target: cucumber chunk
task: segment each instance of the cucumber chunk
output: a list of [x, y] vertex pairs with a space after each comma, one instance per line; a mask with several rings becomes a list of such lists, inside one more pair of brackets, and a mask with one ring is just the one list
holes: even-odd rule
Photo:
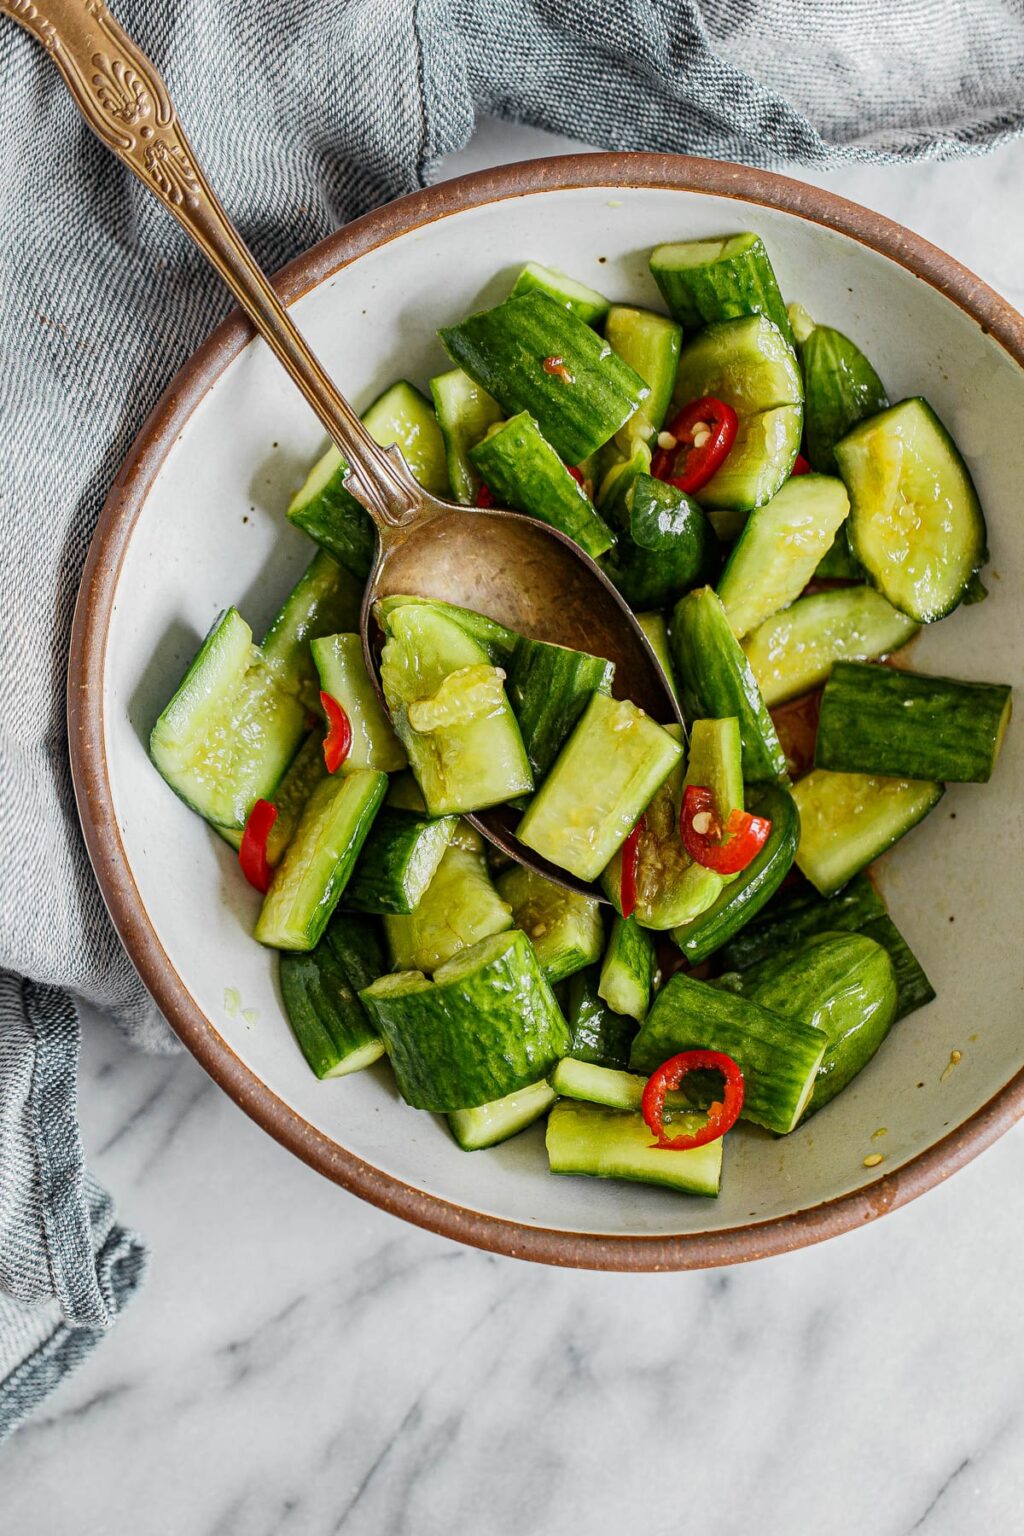
[[[326, 777], [321, 732], [315, 731], [309, 735], [296, 755], [274, 793], [274, 803], [278, 814], [267, 838], [266, 853], [268, 865], [272, 868], [278, 864], [298, 824], [309, 796], [317, 784]], [[214, 830], [237, 851], [241, 844], [245, 828], [216, 826]]]
[[472, 1151], [495, 1146], [521, 1132], [547, 1113], [556, 1100], [556, 1094], [546, 1081], [542, 1080], [490, 1103], [472, 1108], [450, 1112], [447, 1117], [454, 1139], [463, 1150]]
[[619, 529], [628, 531], [630, 519], [629, 493], [638, 477], [649, 473], [652, 465], [652, 450], [645, 440], [634, 440], [629, 454], [625, 456], [614, 441], [606, 446], [596, 456], [598, 487], [594, 501], [605, 520]]
[[546, 294], [536, 290], [439, 331], [440, 338], [453, 360], [500, 402], [509, 417], [524, 411], [536, 420], [541, 432], [566, 464], [577, 465], [610, 438], [632, 416], [651, 391], [638, 375], [583, 321]]
[[796, 865], [822, 895], [831, 895], [912, 829], [935, 807], [945, 791], [942, 783], [853, 773], [834, 773], [817, 767], [794, 786], [792, 793], [800, 814], [801, 832]]
[[456, 817], [431, 818], [385, 804], [378, 815], [364, 845], [345, 894], [345, 906], [358, 911], [380, 914], [408, 914], [416, 910], [434, 878], [453, 837], [458, 821]]
[[610, 302], [599, 292], [555, 269], [530, 261], [520, 271], [510, 292], [510, 297], [517, 298], [532, 292], [540, 291], [564, 308], [571, 311], [588, 326], [598, 327], [609, 312]]
[[315, 948], [342, 894], [387, 789], [387, 775], [368, 769], [326, 778], [311, 792], [294, 835], [272, 877], [253, 935], [261, 943], [279, 949], [305, 951]]
[[[685, 783], [695, 782], [680, 761], [659, 788], [644, 813], [645, 824], [638, 839], [637, 852], [635, 921], [644, 928], [664, 930], [685, 922], [708, 907], [723, 887], [722, 876], [691, 861], [680, 836], [680, 811]], [[605, 894], [618, 910], [621, 898], [622, 854], [619, 850], [600, 878]], [[733, 773], [727, 793], [728, 809], [742, 805], [742, 775]], [[694, 760], [694, 744], [702, 726], [718, 722], [695, 722], [691, 738], [691, 764]], [[665, 728], [675, 739], [682, 740], [678, 726]], [[699, 764], [706, 756], [698, 745], [696, 759]], [[738, 735], [735, 739], [738, 760]]]
[[389, 773], [399, 771], [407, 765], [406, 755], [384, 711], [366, 669], [360, 636], [356, 632], [323, 636], [313, 640], [310, 649], [322, 690], [332, 696], [345, 710], [352, 728], [352, 745], [341, 771], [349, 772], [362, 768], [374, 768]]
[[358, 629], [362, 597], [362, 585], [327, 553], [319, 550], [291, 592], [261, 643], [262, 655], [284, 691], [298, 694], [313, 710], [319, 707], [317, 675], [310, 652], [310, 641], [336, 631]]
[[634, 609], [647, 606], [666, 607], [718, 568], [718, 540], [707, 518], [693, 499], [671, 485], [643, 473], [635, 475], [624, 500], [628, 524], [613, 553], [602, 562], [606, 574]]
[[591, 558], [596, 558], [614, 545], [615, 536], [595, 509], [583, 486], [575, 479], [552, 446], [544, 439], [535, 420], [526, 412], [520, 412], [491, 433], [470, 451], [470, 459], [494, 494], [495, 502], [539, 519], [573, 539]]
[[673, 697], [679, 702], [679, 692], [671, 657], [669, 640], [668, 627], [663, 614], [659, 612], [640, 612], [635, 615], [637, 621], [657, 659]]
[[457, 368], [431, 379], [430, 388], [438, 423], [444, 437], [448, 477], [455, 500], [464, 505], [474, 505], [482, 479], [470, 457], [470, 451], [483, 439], [490, 427], [502, 420], [503, 412], [497, 402], [462, 370]]
[[669, 1058], [694, 1048], [722, 1051], [736, 1061], [745, 1077], [743, 1117], [784, 1135], [797, 1125], [812, 1095], [828, 1041], [821, 1029], [777, 1015], [750, 999], [693, 979], [679, 972], [660, 991], [632, 1046], [630, 1069], [649, 1074]]
[[425, 607], [454, 622], [484, 649], [490, 662], [500, 664], [511, 659], [519, 638], [517, 634], [495, 620], [483, 614], [437, 600], [408, 595], [392, 594], [379, 599], [374, 603], [374, 617], [383, 629], [385, 618], [397, 608], [411, 606]]
[[858, 929], [862, 934], [878, 943], [887, 951], [893, 968], [897, 991], [897, 1003], [893, 1023], [935, 999], [936, 993], [922, 967], [891, 918], [883, 913], [868, 920]]
[[822, 1030], [828, 1042], [805, 1114], [813, 1114], [834, 1098], [864, 1068], [886, 1036], [897, 1012], [897, 983], [887, 950], [863, 934], [822, 934], [810, 938], [800, 949], [765, 959], [741, 975], [742, 994], [776, 1015]]
[[866, 578], [863, 568], [850, 551], [847, 520], [837, 532], [833, 543], [820, 562], [815, 572], [814, 580], [839, 580], [862, 581]]
[[650, 388], [650, 394], [634, 415], [616, 435], [616, 441], [623, 452], [629, 456], [636, 439], [650, 443], [661, 427], [673, 395], [683, 335], [682, 327], [675, 321], [648, 310], [616, 305], [609, 309], [604, 327], [605, 338], [615, 353], [625, 361]]
[[[302, 528], [354, 576], [364, 580], [370, 572], [376, 548], [376, 534], [369, 514], [344, 486], [348, 467], [339, 450], [333, 443], [315, 464], [288, 507], [288, 519]], [[397, 443], [417, 481], [429, 492], [442, 497], [449, 494], [445, 442], [430, 402], [411, 383], [399, 380], [374, 401], [362, 418], [367, 431], [383, 448]], [[350, 623], [335, 623], [333, 629], [357, 627]]]
[[655, 968], [654, 946], [649, 934], [632, 916], [627, 919], [617, 915], [614, 919], [601, 967], [598, 994], [614, 1012], [642, 1021], [648, 1009]]
[[986, 560], [986, 524], [968, 469], [948, 432], [923, 398], [911, 398], [859, 424], [835, 446], [835, 456], [852, 503], [848, 527], [851, 550], [872, 581], [892, 605], [920, 623], [929, 623], [944, 617], [962, 601], [971, 579]]
[[678, 675], [682, 680], [683, 707], [687, 719], [737, 717], [739, 724], [743, 753], [743, 774], [747, 782], [762, 782], [786, 777], [785, 756], [749, 663], [732, 632], [720, 598], [708, 587], [690, 593], [675, 606], [670, 639]]
[[676, 411], [692, 401], [710, 395], [731, 405], [739, 417], [737, 436], [727, 459], [695, 497], [704, 508], [747, 511], [770, 500], [788, 479], [799, 450], [802, 427], [802, 384], [794, 351], [778, 327], [762, 314], [712, 324], [682, 350], [672, 410]]
[[624, 841], [656, 791], [683, 754], [680, 744], [628, 700], [618, 700], [596, 692], [518, 826], [516, 835], [525, 845], [586, 882], [597, 878]]
[[[628, 1111], [640, 1111], [647, 1078], [628, 1071], [617, 1070], [577, 1060], [569, 1057], [558, 1063], [549, 1079], [550, 1085], [559, 1096]], [[679, 1110], [692, 1115], [692, 1106], [682, 1093], [670, 1092], [665, 1095], [665, 1108]]]
[[799, 818], [793, 798], [778, 785], [754, 785], [747, 794], [747, 809], [771, 820], [771, 831], [765, 844], [748, 867], [727, 884], [709, 907], [686, 923], [673, 929], [672, 937], [690, 963], [696, 965], [720, 949], [734, 935], [742, 939], [740, 931], [768, 902], [792, 867], [799, 839]]
[[842, 480], [811, 474], [789, 479], [771, 501], [752, 512], [718, 583], [718, 593], [735, 636], [741, 638], [799, 597], [850, 511], [849, 502]]
[[810, 887], [786, 892], [723, 947], [719, 956], [723, 969], [742, 972], [763, 959], [801, 947], [806, 940], [824, 932], [860, 931], [869, 922], [886, 913], [885, 905], [868, 876], [859, 873], [836, 895], [825, 899]]
[[[666, 1151], [653, 1145], [651, 1132], [639, 1113], [625, 1113], [594, 1104], [562, 1099], [551, 1109], [545, 1137], [551, 1173], [621, 1179], [669, 1187], [683, 1192], [714, 1197], [721, 1186], [722, 1138], [688, 1151]], [[695, 1130], [706, 1121], [703, 1116], [688, 1115], [673, 1123], [675, 1131]]]
[[500, 875], [497, 881], [498, 894], [512, 909], [513, 926], [527, 934], [547, 980], [553, 985], [600, 959], [605, 943], [599, 901], [569, 890], [522, 866], [513, 866]]
[[822, 697], [815, 753], [815, 766], [838, 771], [960, 782], [987, 782], [994, 768], [1012, 709], [1010, 686], [966, 682], [855, 662], [836, 662]]
[[381, 680], [395, 730], [407, 753], [429, 813], [434, 816], [480, 809], [512, 798], [533, 788], [532, 777], [517, 723], [502, 688], [480, 712], [461, 719], [457, 708], [450, 723], [425, 732], [414, 727], [409, 708], [436, 700], [447, 679], [464, 668], [490, 667], [487, 652], [456, 622], [432, 605], [410, 604], [396, 608], [382, 618], [386, 639], [381, 662]]
[[282, 953], [278, 962], [282, 997], [296, 1040], [314, 1074], [321, 1079], [343, 1076], [372, 1064], [384, 1054], [384, 1047], [357, 993], [377, 978], [385, 969], [378, 925], [366, 918], [335, 914], [315, 949], [308, 954]]
[[650, 257], [650, 269], [670, 311], [688, 331], [707, 324], [754, 314], [763, 314], [773, 321], [788, 343], [793, 341], [789, 318], [773, 269], [760, 236], [747, 232], [728, 237], [664, 244], [655, 248]]
[[383, 918], [393, 968], [431, 974], [460, 951], [513, 926], [512, 907], [495, 891], [482, 850], [478, 847], [462, 847], [452, 844], [444, 853], [435, 874], [413, 911], [407, 915], [389, 914]]
[[631, 1017], [618, 1014], [608, 1007], [598, 994], [599, 974], [593, 967], [574, 975], [568, 985], [566, 1016], [571, 1032], [570, 1056], [576, 1060], [610, 1068], [625, 1068], [637, 1026]]
[[479, 1107], [531, 1086], [548, 1073], [569, 1048], [569, 1030], [526, 936], [515, 929], [486, 939], [459, 952], [436, 972], [433, 981], [413, 971], [380, 978], [359, 994], [385, 1043], [402, 1096], [414, 1107], [443, 1112]]
[[838, 472], [833, 448], [858, 422], [886, 409], [889, 403], [885, 390], [876, 372], [859, 348], [842, 333], [828, 326], [816, 326], [810, 321], [810, 326], [798, 339], [798, 352], [805, 387], [805, 437], [809, 462], [816, 472], [832, 475]]
[[233, 607], [218, 619], [192, 662], [182, 682], [154, 725], [149, 745], [151, 759], [163, 778], [185, 803], [218, 828], [242, 829], [255, 800], [272, 797], [307, 732], [305, 705], [293, 694], [283, 690], [252, 640], [252, 631]]
[[519, 725], [525, 750], [536, 782], [544, 778], [595, 692], [610, 694], [614, 677], [614, 664], [601, 657], [520, 636], [508, 665], [508, 697]]
[[919, 632], [917, 623], [894, 608], [873, 587], [861, 586], [819, 592], [799, 599], [786, 610], [764, 621], [744, 641], [743, 648], [766, 705], [770, 708], [817, 688], [828, 679], [834, 664], [843, 660], [879, 658], [897, 650]]

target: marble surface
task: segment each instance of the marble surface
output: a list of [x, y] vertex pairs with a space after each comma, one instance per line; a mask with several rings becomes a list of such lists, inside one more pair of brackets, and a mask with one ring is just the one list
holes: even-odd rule
[[[89, 1161], [154, 1247], [151, 1280], [113, 1334], [0, 1454], [0, 1530], [23, 1536], [322, 1536], [547, 1535], [580, 1526], [595, 1535], [712, 1524], [719, 1536], [959, 1536], [969, 1526], [1016, 1531], [1024, 1504], [1024, 1312], [1018, 1303], [1024, 1128], [1010, 1134], [947, 1185], [884, 1220], [822, 1246], [747, 1267], [692, 1275], [618, 1276], [548, 1270], [469, 1250], [399, 1223], [330, 1185], [280, 1149], [227, 1100], [189, 1057], [155, 1060], [135, 1056], [99, 1018], [87, 1018], [80, 1098]], [[948, 249], [1024, 308], [1023, 144], [981, 160], [917, 167], [848, 169], [811, 178], [897, 218]], [[445, 174], [568, 147], [533, 131], [484, 122], [469, 150], [446, 164]]]

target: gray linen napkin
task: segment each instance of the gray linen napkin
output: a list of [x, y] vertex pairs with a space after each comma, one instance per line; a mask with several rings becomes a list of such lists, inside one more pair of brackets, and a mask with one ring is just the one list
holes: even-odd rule
[[[71, 614], [85, 552], [104, 494], [137, 428], [173, 373], [228, 308], [222, 288], [153, 199], [90, 137], [46, 54], [13, 24], [0, 18], [0, 390], [0, 843], [0, 1293], [0, 1439], [12, 1429], [99, 1338], [140, 1283], [146, 1261], [142, 1242], [115, 1223], [109, 1199], [86, 1177], [74, 1106], [79, 1032], [71, 995], [99, 1004], [145, 1049], [171, 1049], [171, 1039], [113, 933], [87, 866], [74, 811], [65, 742], [65, 666]], [[982, 150], [1019, 131], [1024, 114], [1024, 16], [1009, 0], [706, 0], [337, 0], [329, 8], [309, 0], [115, 0], [115, 10], [163, 70], [198, 152], [259, 259], [271, 270], [366, 208], [424, 184], [439, 158], [466, 142], [478, 112], [519, 120], [610, 148], [701, 152], [755, 163], [937, 157]]]

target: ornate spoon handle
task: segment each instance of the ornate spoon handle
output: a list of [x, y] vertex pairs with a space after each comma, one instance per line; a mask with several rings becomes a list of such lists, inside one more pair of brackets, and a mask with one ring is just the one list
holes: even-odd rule
[[100, 0], [0, 0], [0, 8], [42, 42], [60, 71], [82, 115], [103, 143], [155, 194], [212, 263], [262, 337], [278, 357], [352, 467], [348, 485], [379, 525], [403, 523], [424, 498], [397, 449], [383, 450], [373, 441], [346, 400], [335, 388], [301, 336], [211, 188], [180, 125], [163, 78]]

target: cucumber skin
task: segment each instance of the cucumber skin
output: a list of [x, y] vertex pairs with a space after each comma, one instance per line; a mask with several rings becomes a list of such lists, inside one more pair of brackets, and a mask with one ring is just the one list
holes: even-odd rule
[[[275, 871], [254, 931], [256, 941], [278, 949], [308, 951], [316, 947], [346, 886], [387, 789], [387, 774], [368, 769], [322, 781], [312, 792], [295, 833]], [[354, 802], [355, 818], [345, 806], [345, 821], [350, 821], [344, 846], [332, 848], [330, 868], [324, 868], [323, 826], [339, 815], [338, 799]], [[318, 867], [312, 867], [314, 853]]]
[[[498, 895], [512, 907], [513, 926], [527, 933], [546, 979], [552, 986], [599, 960], [604, 946], [604, 932], [598, 900], [562, 888], [523, 866], [514, 865], [496, 877]], [[543, 932], [536, 933], [537, 923], [544, 923]]]
[[858, 932], [869, 922], [886, 914], [885, 904], [867, 875], [858, 874], [838, 894], [825, 899], [810, 887], [780, 896], [772, 906], [722, 947], [719, 957], [724, 971], [744, 971], [762, 960], [801, 945], [808, 939], [822, 932]]
[[589, 327], [599, 326], [609, 312], [610, 302], [596, 290], [542, 264], [529, 262], [520, 271], [508, 297], [515, 298], [539, 290], [561, 306], [570, 310]]
[[584, 489], [571, 474], [527, 412], [519, 412], [470, 451], [470, 458], [493, 493], [496, 502], [541, 520], [575, 541], [587, 554], [596, 559], [614, 545], [616, 537], [593, 506]]
[[495, 891], [483, 852], [451, 844], [444, 854], [434, 878], [414, 910], [408, 914], [385, 914], [384, 926], [393, 965], [398, 970], [417, 970], [430, 975], [460, 951], [513, 926], [511, 907]]
[[891, 918], [883, 912], [862, 924], [858, 931], [881, 945], [887, 952], [893, 967], [897, 990], [897, 1004], [893, 1023], [898, 1021], [912, 1012], [934, 1000], [936, 993], [922, 967]]
[[373, 914], [408, 914], [415, 910], [431, 881], [453, 837], [458, 821], [458, 817], [431, 818], [385, 805], [378, 814], [365, 843], [344, 896], [345, 908]]
[[595, 691], [611, 694], [615, 665], [603, 658], [519, 636], [508, 664], [507, 696], [519, 726], [527, 756], [537, 785], [543, 779], [580, 718]]
[[[656, 247], [650, 259], [650, 269], [669, 310], [687, 331], [712, 323], [762, 312], [776, 324], [788, 342], [793, 346], [793, 335], [788, 314], [767, 252], [759, 235], [731, 237], [730, 243], [744, 239], [748, 242], [739, 249], [695, 266], [673, 266], [667, 253], [677, 248], [671, 244]], [[703, 242], [678, 242], [682, 247]]]
[[384, 1048], [358, 996], [359, 989], [368, 985], [387, 969], [378, 926], [368, 919], [335, 914], [316, 948], [308, 953], [282, 953], [278, 961], [282, 998], [296, 1041], [318, 1079], [345, 1075], [347, 1063], [357, 1057], [359, 1069], [384, 1055]]
[[739, 976], [740, 994], [779, 1016], [824, 1031], [828, 1042], [806, 1112], [807, 1117], [825, 1106], [861, 1071], [883, 1042], [896, 1016], [898, 991], [893, 965], [885, 948], [862, 933], [830, 934], [826, 932], [811, 937], [801, 949], [768, 957]]
[[[511, 299], [493, 309], [472, 315], [458, 325], [443, 328], [437, 333], [453, 360], [500, 402], [508, 416], [526, 411], [536, 420], [541, 432], [566, 464], [577, 465], [595, 451], [627, 421], [650, 392], [647, 385], [584, 322], [540, 291]], [[543, 369], [544, 358], [559, 355], [573, 379], [572, 385]]]
[[986, 783], [993, 771], [1011, 707], [1011, 687], [1004, 685], [965, 682], [857, 662], [836, 662], [822, 696], [814, 766], [841, 772], [864, 772], [888, 777]]
[[491, 1103], [474, 1108], [450, 1112], [447, 1117], [452, 1136], [463, 1151], [473, 1151], [495, 1146], [526, 1129], [549, 1111], [558, 1096], [543, 1080]]
[[672, 937], [690, 963], [696, 965], [718, 951], [725, 957], [730, 941], [742, 943], [744, 927], [769, 901], [792, 867], [799, 840], [799, 817], [796, 806], [788, 792], [776, 785], [752, 786], [747, 798], [747, 809], [771, 819], [772, 827], [768, 840], [750, 865], [730, 884], [726, 886], [713, 904], [702, 914], [687, 924], [673, 930]]
[[387, 616], [397, 608], [411, 605], [429, 608], [454, 622], [484, 649], [490, 662], [499, 665], [509, 660], [513, 654], [519, 637], [505, 626], [487, 616], [446, 602], [401, 594], [391, 594], [376, 601], [374, 605], [374, 617], [383, 630]]
[[628, 526], [614, 551], [602, 561], [604, 571], [634, 610], [668, 607], [697, 583], [711, 579], [718, 569], [721, 548], [710, 523], [697, 502], [675, 487], [642, 473], [636, 475], [627, 493]]
[[625, 1014], [641, 1022], [647, 1014], [655, 967], [654, 945], [648, 931], [637, 923], [633, 917], [626, 919], [617, 914], [614, 918], [600, 973], [598, 994], [616, 1013]]
[[570, 1045], [569, 1030], [525, 934], [510, 929], [503, 949], [478, 970], [450, 983], [443, 980], [428, 984], [423, 990], [394, 996], [377, 995], [372, 986], [359, 994], [385, 1044], [402, 1096], [414, 1107], [441, 1112], [475, 1108], [503, 1098], [545, 1078]]
[[548, 1118], [546, 1142], [551, 1173], [615, 1178], [663, 1186], [688, 1193], [714, 1197], [721, 1186], [722, 1138], [694, 1150], [668, 1153], [653, 1146], [650, 1131], [640, 1114], [624, 1112], [563, 1098], [555, 1104]]
[[357, 579], [365, 581], [372, 569], [376, 548], [376, 532], [369, 514], [344, 486], [348, 466], [343, 461], [315, 498], [307, 505], [296, 505], [297, 498], [289, 505], [288, 518]]
[[618, 433], [619, 445], [626, 454], [631, 451], [633, 439], [639, 437], [650, 442], [661, 427], [673, 395], [683, 335], [682, 326], [657, 313], [629, 306], [614, 305], [608, 310], [604, 327], [605, 338], [613, 349], [649, 386], [651, 393], [635, 415]]
[[[877, 776], [834, 774], [827, 770], [814, 769], [795, 784], [793, 792], [801, 817], [802, 834], [796, 860], [800, 870], [823, 896], [832, 896], [851, 879], [909, 832], [935, 807], [946, 790], [943, 784], [930, 781], [881, 779]], [[854, 861], [836, 865], [833, 858], [827, 872], [818, 856], [822, 849], [810, 845], [808, 830], [820, 834], [821, 825], [835, 808], [836, 795], [848, 795], [855, 789], [860, 793], [860, 806], [868, 803], [883, 785], [895, 785], [912, 803], [912, 810], [856, 855]], [[834, 823], [829, 830], [833, 841], [837, 834]], [[864, 782], [855, 786], [848, 784], [850, 779]]]
[[660, 991], [632, 1046], [630, 1069], [648, 1076], [672, 1056], [694, 1049], [721, 1050], [736, 1061], [744, 1075], [744, 1117], [784, 1135], [793, 1129], [807, 1103], [827, 1042], [822, 1030], [775, 1015], [746, 997], [698, 981], [680, 972], [675, 974]]
[[479, 488], [480, 477], [469, 457], [469, 452], [482, 438], [490, 427], [502, 419], [501, 407], [487, 393], [459, 368], [430, 379], [430, 389], [436, 415], [445, 443], [449, 483], [455, 500], [464, 505], [473, 505]]
[[363, 588], [352, 574], [324, 551], [318, 551], [289, 595], [261, 642], [261, 652], [281, 687], [296, 694], [313, 709], [319, 708], [319, 687], [316, 668], [310, 654], [310, 641], [342, 631], [358, 631]]
[[680, 679], [684, 713], [687, 719], [738, 717], [743, 749], [743, 777], [750, 783], [778, 780], [786, 777], [785, 755], [747, 659], [733, 635], [720, 600], [709, 587], [690, 592], [675, 606], [670, 636], [676, 675]]
[[597, 991], [599, 973], [592, 967], [574, 974], [569, 984], [566, 1017], [571, 1033], [571, 1043], [568, 1055], [575, 1060], [612, 1069], [625, 1069], [628, 1063], [631, 1045], [637, 1030], [636, 1022], [627, 1016], [617, 1014], [604, 1003]]
[[889, 400], [879, 377], [863, 353], [844, 334], [826, 326], [816, 326], [798, 349], [805, 387], [805, 437], [809, 462], [817, 473], [838, 474], [834, 446], [857, 422], [888, 408]]
[[375, 768], [390, 773], [401, 771], [408, 765], [406, 755], [379, 700], [365, 666], [360, 636], [356, 633], [333, 633], [315, 637], [309, 646], [320, 688], [334, 698], [347, 714], [352, 730], [352, 742], [341, 771], [350, 772], [355, 768]]

